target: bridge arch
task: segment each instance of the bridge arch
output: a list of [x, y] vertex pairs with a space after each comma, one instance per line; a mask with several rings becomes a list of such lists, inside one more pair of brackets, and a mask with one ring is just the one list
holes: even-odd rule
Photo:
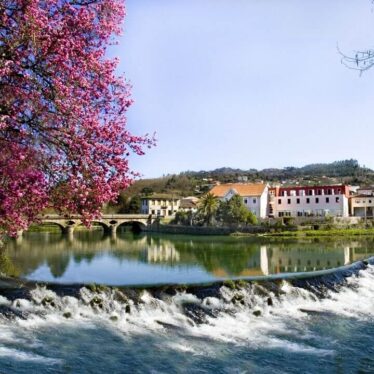
[[100, 226], [103, 228], [104, 232], [110, 232], [111, 228], [111, 226], [107, 224], [108, 223], [101, 221], [95, 220], [91, 222], [91, 225], [95, 225]]
[[135, 220], [129, 220], [119, 223], [117, 227], [117, 231], [121, 231], [121, 229], [127, 227], [131, 227], [131, 231], [138, 233], [144, 230], [145, 227], [146, 229], [146, 224], [143, 222], [139, 220], [133, 219]]

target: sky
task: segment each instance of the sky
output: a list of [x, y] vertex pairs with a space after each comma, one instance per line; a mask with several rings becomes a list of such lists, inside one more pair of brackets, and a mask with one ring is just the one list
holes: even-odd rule
[[188, 170], [209, 170], [225, 166], [244, 169], [294, 166], [354, 158], [362, 165], [374, 168], [374, 68], [361, 75], [342, 66], [338, 48], [348, 54], [353, 51], [374, 47], [374, 12], [371, 0], [150, 0], [126, 0], [127, 14], [124, 24], [124, 33], [110, 53], [121, 58], [118, 72], [124, 74], [133, 87], [132, 96], [135, 102], [128, 112], [128, 129], [137, 134], [156, 133], [157, 145], [141, 157], [131, 157], [131, 167], [146, 177], [156, 177]]

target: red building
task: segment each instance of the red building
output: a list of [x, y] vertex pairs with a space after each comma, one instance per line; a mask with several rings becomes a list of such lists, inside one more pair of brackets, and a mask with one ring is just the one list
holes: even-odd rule
[[303, 186], [279, 187], [269, 188], [270, 197], [269, 202], [269, 215], [273, 217], [292, 217], [315, 216], [340, 216], [344, 217], [349, 215], [349, 207], [348, 203], [350, 194], [350, 186], [346, 185], [333, 185], [329, 186]]

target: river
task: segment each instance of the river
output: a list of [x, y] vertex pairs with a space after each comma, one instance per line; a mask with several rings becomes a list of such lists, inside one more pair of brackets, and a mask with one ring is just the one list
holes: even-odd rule
[[[280, 239], [138, 235], [126, 232], [111, 238], [100, 232], [81, 232], [68, 238], [56, 233], [26, 233], [23, 238], [8, 242], [2, 253], [0, 264], [2, 272], [35, 285], [23, 294], [3, 290], [0, 297], [0, 372], [11, 373], [284, 373], [345, 373], [374, 371], [374, 266], [365, 263], [350, 275], [318, 280], [313, 283], [297, 284], [290, 281], [253, 281], [274, 275], [306, 273], [339, 267], [373, 256], [374, 238]], [[83, 283], [107, 284], [118, 288], [73, 287], [74, 292], [67, 294], [58, 291], [58, 287]], [[252, 282], [228, 282], [214, 283], [226, 279], [251, 279]], [[184, 286], [197, 283], [213, 283], [205, 286]], [[180, 285], [167, 288], [167, 284]]]

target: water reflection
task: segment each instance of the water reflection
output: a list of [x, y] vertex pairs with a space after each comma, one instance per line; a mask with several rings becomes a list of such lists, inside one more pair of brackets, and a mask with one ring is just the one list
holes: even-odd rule
[[23, 238], [8, 242], [0, 257], [0, 271], [9, 275], [44, 281], [71, 282], [93, 282], [113, 284], [140, 284], [174, 282], [200, 282], [235, 276], [258, 276], [286, 272], [314, 271], [340, 266], [371, 255], [374, 242], [373, 238], [350, 240], [343, 239], [337, 240], [285, 240], [219, 237], [163, 236], [137, 235], [130, 233], [120, 233], [115, 236], [107, 236], [99, 231], [82, 231], [68, 237], [55, 233], [26, 233]]

